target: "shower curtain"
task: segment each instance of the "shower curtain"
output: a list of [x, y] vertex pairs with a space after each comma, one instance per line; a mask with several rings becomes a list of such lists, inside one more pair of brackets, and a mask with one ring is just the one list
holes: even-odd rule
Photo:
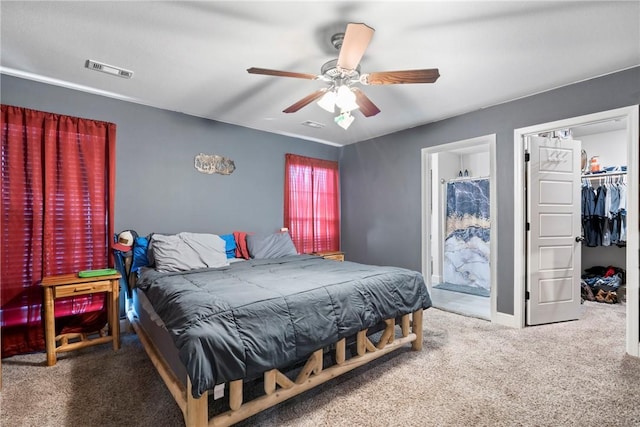
[[443, 263], [443, 279], [446, 285], [451, 289], [483, 296], [490, 296], [490, 205], [489, 178], [454, 181], [447, 183], [446, 220], [445, 241]]

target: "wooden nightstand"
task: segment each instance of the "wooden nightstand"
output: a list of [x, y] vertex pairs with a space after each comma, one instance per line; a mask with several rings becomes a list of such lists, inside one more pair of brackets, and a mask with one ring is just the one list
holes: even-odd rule
[[323, 258], [328, 259], [339, 261], [344, 261], [344, 252], [340, 251], [321, 251], [319, 252], [315, 252], [311, 254], [313, 255], [322, 256]]
[[[44, 290], [44, 314], [45, 338], [48, 367], [56, 364], [56, 353], [65, 352], [103, 343], [112, 342], [114, 351], [118, 350], [120, 346], [119, 325], [119, 283], [121, 275], [118, 273], [109, 275], [81, 278], [76, 274], [70, 274], [44, 277], [41, 284]], [[100, 331], [100, 336], [96, 338], [90, 338], [88, 334], [82, 333], [55, 335], [55, 324], [54, 303], [55, 299], [72, 296], [92, 294], [106, 292], [108, 298], [105, 302], [108, 309], [109, 334], [107, 335]], [[69, 342], [70, 339], [79, 341]]]

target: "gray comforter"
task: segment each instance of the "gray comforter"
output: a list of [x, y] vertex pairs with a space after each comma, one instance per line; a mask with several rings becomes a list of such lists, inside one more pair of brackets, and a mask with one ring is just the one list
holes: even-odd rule
[[314, 351], [377, 324], [384, 319], [395, 317], [432, 305], [421, 273], [401, 268], [372, 266], [349, 262], [338, 262], [313, 256], [301, 255], [276, 259], [250, 260], [215, 269], [201, 269], [178, 273], [163, 273], [148, 269], [142, 272], [138, 285], [145, 293], [172, 336], [182, 361], [191, 379], [193, 396], [197, 398], [217, 384], [237, 379], [254, 377], [269, 369], [283, 368], [306, 358]]

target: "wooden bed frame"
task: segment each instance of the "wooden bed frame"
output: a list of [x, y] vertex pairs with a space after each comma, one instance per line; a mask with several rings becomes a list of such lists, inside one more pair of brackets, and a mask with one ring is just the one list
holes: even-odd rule
[[236, 380], [229, 383], [229, 404], [230, 410], [216, 415], [209, 419], [208, 408], [208, 391], [197, 399], [192, 396], [189, 376], [184, 382], [179, 380], [159, 350], [146, 333], [135, 313], [130, 311], [128, 315], [129, 320], [150, 358], [181, 410], [187, 427], [220, 427], [232, 425], [327, 381], [368, 363], [409, 343], [414, 351], [422, 350], [422, 329], [423, 309], [401, 316], [401, 337], [395, 338], [395, 319], [385, 320], [386, 326], [378, 342], [374, 344], [367, 335], [367, 330], [359, 331], [356, 336], [356, 355], [346, 359], [346, 339], [344, 338], [335, 343], [335, 356], [336, 364], [323, 368], [323, 349], [318, 350], [311, 355], [294, 381], [277, 369], [264, 372], [264, 395], [243, 403], [243, 380]]

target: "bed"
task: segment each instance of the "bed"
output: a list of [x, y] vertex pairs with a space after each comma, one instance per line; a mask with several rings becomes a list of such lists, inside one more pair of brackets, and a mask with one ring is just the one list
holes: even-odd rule
[[[219, 266], [162, 271], [156, 268], [141, 268], [128, 317], [152, 361], [181, 409], [187, 426], [224, 426], [231, 425], [397, 349], [410, 345], [413, 350], [422, 349], [422, 312], [432, 304], [421, 274], [407, 269], [335, 261], [309, 255], [292, 255], [252, 258]], [[215, 398], [224, 393], [227, 402], [224, 412], [209, 414], [209, 397], [212, 392]], [[257, 382], [264, 388], [262, 394], [246, 402], [244, 385]]]

